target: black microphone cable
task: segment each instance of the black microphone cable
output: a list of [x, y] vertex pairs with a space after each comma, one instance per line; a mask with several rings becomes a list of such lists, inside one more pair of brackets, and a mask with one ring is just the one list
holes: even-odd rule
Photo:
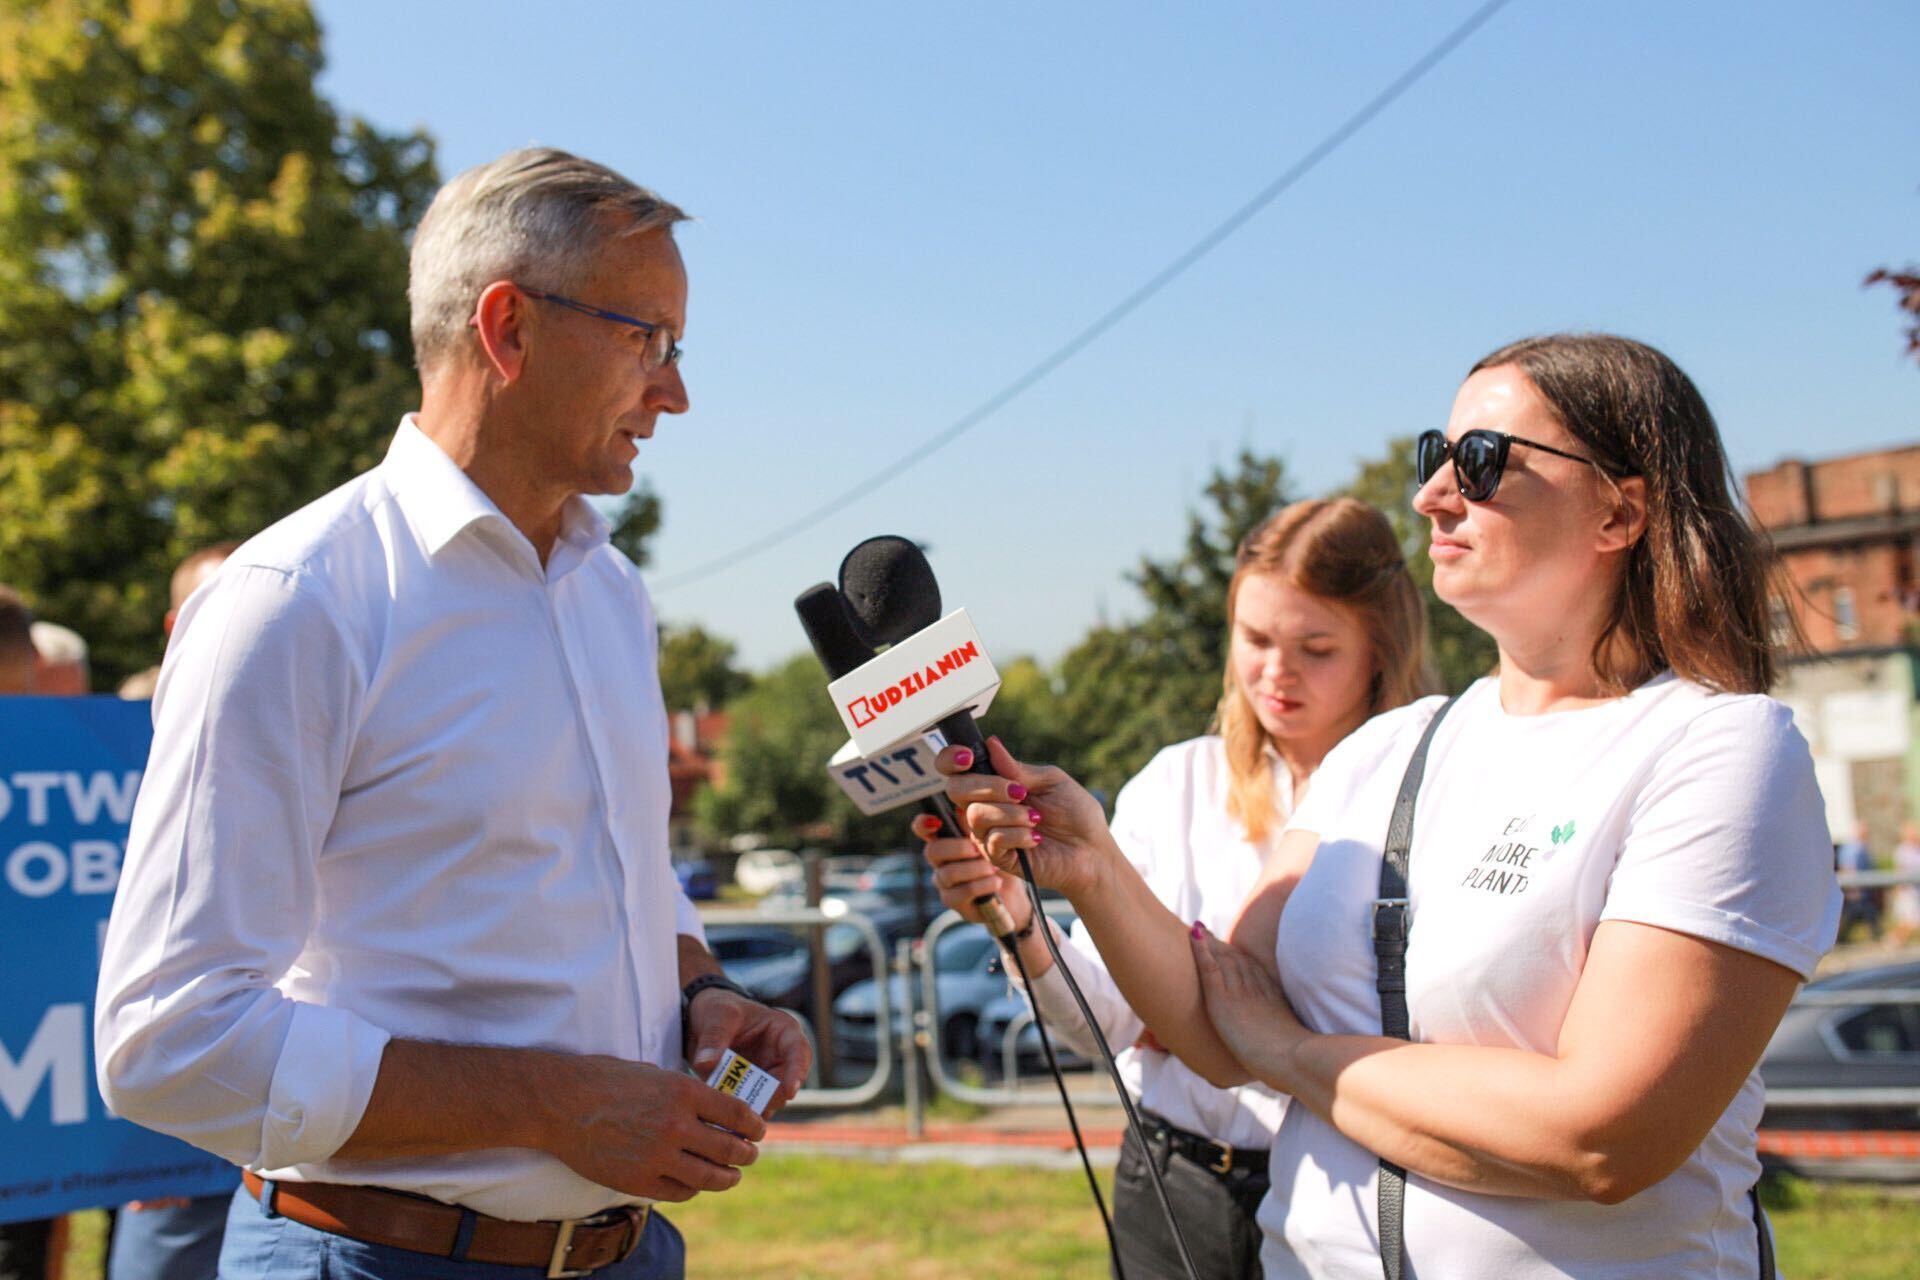
[[[1071, 993], [1121, 1101], [1130, 1131], [1141, 1146], [1148, 1172], [1188, 1280], [1198, 1280], [1198, 1273], [1165, 1187], [1161, 1171], [1148, 1148], [1135, 1104], [1118, 1070], [1114, 1054], [1079, 985], [1063, 957], [1044, 912], [1026, 848], [1016, 848], [1034, 922], [1053, 961]], [[1010, 939], [1006, 950], [1013, 956], [1056, 1084], [1106, 1229], [1116, 1278], [1125, 1280], [1111, 1221], [1096, 1180], [1069, 1094], [1055, 1055], [1016, 940]]]

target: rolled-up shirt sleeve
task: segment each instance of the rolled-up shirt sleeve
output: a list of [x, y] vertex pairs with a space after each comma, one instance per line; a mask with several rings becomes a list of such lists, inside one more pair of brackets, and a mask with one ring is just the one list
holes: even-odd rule
[[[1094, 944], [1077, 923], [1061, 938], [1061, 931], [1049, 922], [1060, 942], [1060, 955], [1071, 971], [1109, 1046], [1117, 1051], [1131, 1045], [1145, 1029], [1145, 1024], [1134, 1012], [1107, 969]], [[1097, 1058], [1097, 1049], [1058, 965], [1034, 980], [1031, 1000], [1052, 1033], [1084, 1057]]]
[[706, 935], [696, 908], [682, 887], [676, 887], [676, 930], [678, 934], [692, 937], [704, 947], [707, 945]]
[[102, 1094], [113, 1112], [245, 1166], [270, 1170], [327, 1159], [348, 1139], [366, 1108], [389, 1034], [349, 1011], [295, 1001], [275, 986], [299, 959], [318, 911], [318, 858], [333, 816], [365, 690], [365, 667], [318, 587], [298, 572], [232, 563], [184, 611], [155, 696], [155, 739], [134, 814], [125, 863], [103, 949], [95, 1022], [97, 1073]]

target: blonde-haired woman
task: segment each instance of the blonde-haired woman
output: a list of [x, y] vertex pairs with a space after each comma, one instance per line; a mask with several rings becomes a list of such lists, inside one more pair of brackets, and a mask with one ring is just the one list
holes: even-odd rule
[[[1239, 548], [1227, 598], [1228, 641], [1217, 733], [1167, 747], [1121, 790], [1112, 829], [1125, 854], [1162, 903], [1184, 920], [1224, 931], [1259, 878], [1265, 857], [1325, 754], [1364, 720], [1423, 694], [1424, 613], [1390, 524], [1373, 508], [1351, 498], [1293, 503], [1254, 529]], [[1091, 939], [1080, 927], [1056, 938], [1110, 1045], [1150, 1131], [1144, 1148], [1129, 1134], [1116, 1173], [1113, 1214], [1122, 1264], [1130, 1276], [1179, 1274], [1179, 1259], [1145, 1167], [1157, 1161], [1202, 1277], [1226, 1280], [1259, 1275], [1260, 1233], [1254, 1214], [1267, 1189], [1266, 1156], [1285, 1106], [1283, 1097], [1258, 1084], [1218, 1089], [1160, 1047], [1115, 984]], [[1057, 1037], [1092, 1057], [1092, 1040], [1033, 920], [1027, 893], [963, 843], [929, 846], [942, 899], [971, 919], [980, 892], [996, 891], [1015, 917], [1022, 960], [1034, 981], [1033, 1000]]]

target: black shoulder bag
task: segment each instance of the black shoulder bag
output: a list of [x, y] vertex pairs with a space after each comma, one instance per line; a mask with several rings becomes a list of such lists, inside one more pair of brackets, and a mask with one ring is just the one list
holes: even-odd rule
[[[1383, 1035], [1403, 1040], [1411, 1040], [1406, 997], [1405, 957], [1409, 934], [1408, 870], [1415, 804], [1431, 742], [1440, 723], [1461, 695], [1454, 695], [1435, 712], [1413, 752], [1398, 791], [1383, 852], [1377, 898], [1372, 905], [1371, 931], [1376, 960], [1376, 988], [1379, 996]], [[1403, 1227], [1405, 1169], [1382, 1158], [1378, 1178], [1378, 1233], [1385, 1280], [1403, 1280], [1404, 1264]], [[1758, 1235], [1760, 1280], [1776, 1280], [1773, 1247], [1755, 1187], [1749, 1194]]]

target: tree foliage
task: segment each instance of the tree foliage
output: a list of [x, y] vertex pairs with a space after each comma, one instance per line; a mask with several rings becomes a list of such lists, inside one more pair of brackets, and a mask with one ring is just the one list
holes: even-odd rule
[[1162, 747], [1206, 732], [1220, 697], [1226, 633], [1226, 598], [1238, 545], [1248, 532], [1291, 499], [1283, 461], [1242, 449], [1231, 466], [1215, 470], [1203, 490], [1203, 503], [1189, 511], [1182, 553], [1164, 561], [1145, 556], [1130, 579], [1145, 598], [1148, 612], [1139, 622], [1097, 628], [1063, 657], [1056, 675], [1058, 726], [1072, 732], [1057, 760], [1088, 785], [1111, 796]]
[[1898, 308], [1907, 316], [1905, 328], [1906, 342], [1905, 355], [1920, 361], [1920, 266], [1910, 266], [1903, 270], [1880, 268], [1873, 271], [1864, 279], [1863, 288], [1884, 284], [1896, 291]]
[[158, 648], [167, 574], [184, 554], [215, 540], [245, 536], [378, 460], [399, 415], [415, 398], [409, 355], [405, 235], [437, 187], [431, 144], [422, 134], [389, 135], [336, 112], [313, 87], [322, 63], [318, 26], [301, 0], [105, 4], [73, 1], [0, 6], [0, 296], [0, 578], [24, 588], [41, 612], [88, 635], [103, 680], [149, 664]]
[[752, 678], [735, 664], [737, 650], [734, 644], [696, 624], [668, 625], [663, 627], [660, 651], [660, 679], [666, 707], [669, 711], [719, 709], [752, 685]]

